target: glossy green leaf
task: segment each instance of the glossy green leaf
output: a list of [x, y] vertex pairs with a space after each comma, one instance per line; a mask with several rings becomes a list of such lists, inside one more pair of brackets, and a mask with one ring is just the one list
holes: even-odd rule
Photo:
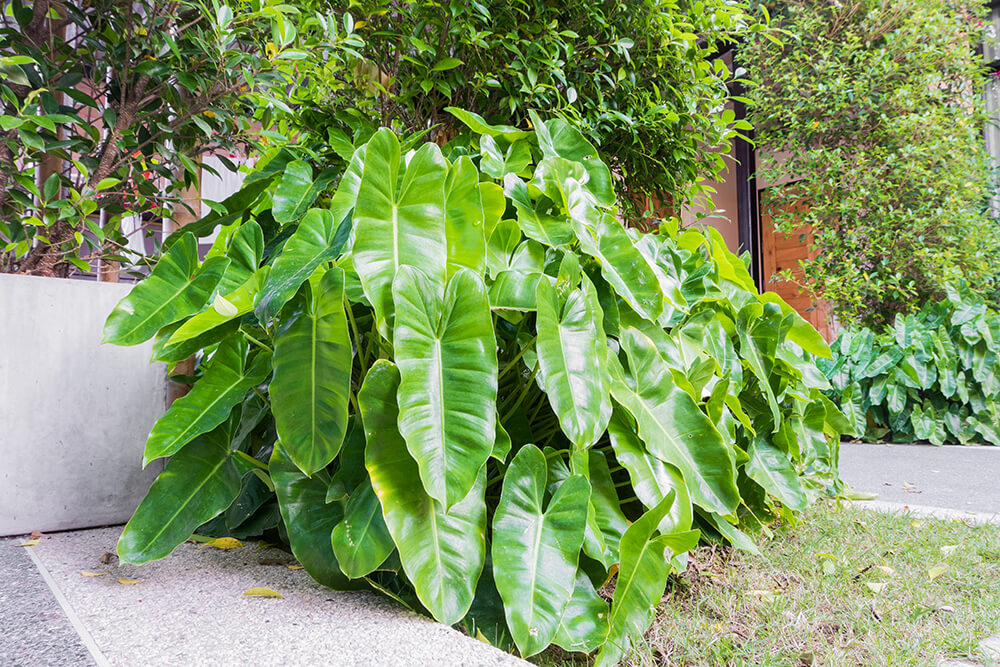
[[609, 214], [596, 213], [593, 217], [584, 220], [575, 216], [572, 220], [573, 228], [582, 250], [600, 263], [602, 275], [615, 290], [636, 312], [649, 321], [656, 321], [663, 311], [663, 297], [657, 277], [620, 223]]
[[560, 422], [561, 430], [577, 447], [586, 448], [593, 444], [605, 431], [611, 412], [609, 377], [607, 369], [607, 347], [602, 321], [602, 314], [594, 287], [589, 280], [584, 279], [582, 288], [572, 290], [562, 302], [554, 286], [547, 280], [539, 280], [537, 287], [537, 354], [549, 401]]
[[616, 458], [628, 472], [634, 493], [647, 509], [652, 509], [673, 492], [675, 499], [659, 527], [661, 533], [690, 530], [693, 519], [691, 499], [681, 473], [676, 467], [649, 454], [639, 437], [633, 419], [620, 408], [616, 408], [609, 423], [608, 429]]
[[276, 259], [269, 275], [258, 297], [255, 312], [259, 320], [266, 322], [270, 320], [316, 270], [322, 263], [334, 260], [340, 253], [347, 241], [351, 227], [350, 217], [338, 222], [331, 210], [319, 209], [310, 209], [304, 216]]
[[795, 470], [786, 454], [760, 438], [756, 438], [752, 441], [748, 452], [750, 459], [745, 468], [746, 474], [789, 508], [798, 511], [805, 509], [808, 503], [808, 498]]
[[699, 505], [727, 515], [734, 511], [739, 503], [739, 493], [736, 487], [733, 454], [712, 422], [700, 409], [688, 393], [677, 387], [667, 366], [657, 352], [652, 340], [630, 327], [622, 332], [622, 344], [628, 356], [630, 368], [635, 386], [631, 388], [618, 369], [613, 368], [611, 391], [616, 400], [635, 417], [638, 425], [638, 434], [650, 453], [681, 470], [692, 499]]
[[530, 198], [527, 184], [514, 174], [507, 174], [504, 179], [504, 192], [514, 205], [517, 212], [517, 223], [526, 236], [551, 247], [558, 247], [570, 244], [573, 239], [573, 230], [568, 220], [556, 209], [554, 204], [544, 198], [537, 203]]
[[280, 447], [275, 447], [269, 462], [270, 476], [275, 487], [282, 519], [287, 532], [292, 553], [310, 575], [321, 584], [339, 590], [361, 589], [365, 587], [363, 582], [352, 582], [341, 570], [332, 546], [331, 537], [333, 531], [343, 518], [343, 507], [339, 502], [327, 503], [326, 498], [330, 482], [328, 474], [321, 470], [311, 477], [304, 475], [281, 451]]
[[[253, 220], [240, 224], [232, 234], [227, 245], [225, 256], [230, 259], [230, 263], [217, 287], [218, 294], [228, 295], [247, 282], [257, 271], [262, 258], [264, 244], [262, 228]], [[212, 255], [210, 251], [206, 258]]]
[[483, 498], [485, 490], [485, 467], [480, 471], [478, 479], [467, 497], [446, 512], [444, 506], [426, 494], [417, 480], [419, 473], [416, 462], [412, 459], [397, 426], [398, 412], [396, 396], [400, 386], [399, 372], [394, 364], [380, 359], [369, 370], [359, 395], [359, 401], [367, 442], [365, 461], [376, 494], [381, 504], [386, 525], [398, 549], [401, 563], [420, 600], [438, 621], [450, 626], [460, 620], [470, 608], [485, 558], [486, 507]]
[[555, 644], [568, 651], [588, 653], [598, 648], [606, 641], [609, 630], [609, 606], [594, 588], [594, 586], [584, 572], [578, 571], [572, 596], [566, 607], [553, 640]]
[[119, 345], [135, 345], [151, 338], [163, 327], [198, 312], [207, 303], [229, 263], [229, 259], [221, 257], [211, 258], [199, 268], [196, 238], [191, 234], [185, 234], [160, 258], [150, 276], [136, 285], [129, 294], [120, 301], [108, 317], [104, 327], [103, 342]]
[[476, 113], [455, 107], [448, 107], [444, 110], [449, 112], [473, 131], [479, 134], [495, 137], [501, 137], [510, 142], [513, 142], [531, 136], [532, 132], [520, 130], [510, 126], [501, 125], [497, 126], [491, 125]]
[[394, 313], [392, 283], [401, 266], [418, 267], [437, 283], [444, 283], [448, 253], [445, 226], [446, 207], [445, 192], [448, 164], [435, 144], [426, 143], [412, 156], [400, 181], [400, 149], [398, 141], [392, 132], [383, 128], [372, 137], [366, 151], [364, 170], [355, 211], [356, 236], [353, 251], [355, 268], [369, 300], [374, 307], [380, 327], [386, 335]]
[[467, 268], [482, 276], [486, 269], [486, 240], [484, 226], [484, 215], [479, 184], [479, 174], [475, 166], [467, 156], [463, 156], [450, 166], [445, 186], [445, 231], [447, 242], [447, 272], [449, 277], [462, 268]]
[[210, 431], [223, 422], [237, 404], [241, 402], [248, 391], [265, 380], [271, 369], [271, 358], [269, 353], [263, 352], [257, 353], [248, 364], [248, 346], [242, 336], [235, 335], [223, 341], [209, 362], [203, 376], [186, 395], [177, 399], [154, 426], [147, 440], [143, 458], [144, 466], [157, 458], [172, 455], [197, 435]]
[[[255, 300], [267, 278], [270, 268], [265, 266], [251, 276], [232, 292], [222, 296], [217, 295], [216, 300], [209, 308], [193, 316], [176, 329], [164, 345], [165, 348], [175, 347], [186, 341], [198, 338], [228, 322], [239, 318], [253, 310]], [[224, 311], [220, 311], [217, 301], [224, 298], [223, 307], [232, 306]]]
[[504, 603], [509, 629], [522, 655], [529, 656], [541, 651], [552, 641], [565, 608], [574, 591], [579, 552], [583, 542], [586, 514], [590, 488], [585, 476], [572, 476], [562, 483], [550, 501], [545, 506], [546, 458], [536, 446], [526, 445], [520, 449], [506, 472], [500, 500], [494, 516], [492, 554], [496, 584]]
[[310, 164], [296, 159], [288, 164], [282, 177], [277, 184], [272, 200], [273, 204], [272, 212], [275, 220], [281, 224], [287, 224], [300, 218], [314, 202], [319, 193], [323, 191], [340, 174], [334, 169], [323, 170], [314, 180]]
[[344, 306], [344, 272], [338, 268], [328, 269], [315, 289], [304, 286], [284, 310], [274, 341], [274, 376], [269, 388], [276, 429], [283, 449], [289, 459], [308, 476], [328, 465], [338, 453], [346, 432], [351, 385], [352, 347]]
[[393, 284], [396, 309], [394, 352], [402, 379], [399, 394], [399, 428], [419, 469], [420, 479], [429, 495], [450, 508], [468, 495], [494, 446], [498, 365], [495, 339], [485, 287], [479, 276], [463, 268], [451, 278], [444, 293], [417, 269], [402, 266]]
[[187, 540], [199, 526], [222, 512], [236, 499], [241, 487], [240, 476], [230, 456], [229, 446], [231, 434], [230, 424], [223, 424], [214, 430], [195, 439], [173, 456], [162, 473], [158, 477], [126, 526], [118, 542], [117, 551], [122, 563], [140, 564], [165, 557], [177, 546]]
[[540, 148], [545, 156], [558, 157], [577, 162], [583, 165], [588, 175], [587, 188], [594, 196], [598, 204], [611, 207], [615, 202], [615, 193], [609, 168], [599, 157], [597, 151], [581, 132], [562, 119], [553, 119], [543, 123], [532, 111], [532, 118]]
[[353, 579], [365, 576], [380, 567], [394, 550], [395, 546], [384, 520], [381, 506], [369, 481], [365, 480], [351, 495], [346, 505], [344, 518], [332, 531], [332, 547], [343, 572]]
[[602, 667], [616, 664], [628, 652], [635, 641], [643, 636], [650, 625], [665, 588], [672, 556], [685, 552], [697, 545], [699, 531], [692, 531], [656, 536], [656, 532], [674, 499], [673, 494], [669, 495], [632, 524], [623, 537], [621, 547], [622, 558], [615, 587], [609, 620], [610, 627], [607, 641], [597, 655], [595, 666]]

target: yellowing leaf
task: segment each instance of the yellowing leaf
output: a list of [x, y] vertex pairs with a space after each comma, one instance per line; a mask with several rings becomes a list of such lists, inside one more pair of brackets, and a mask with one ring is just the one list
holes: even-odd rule
[[103, 576], [107, 574], [106, 572], [96, 572], [81, 570], [80, 575], [84, 577], [96, 577]]
[[31, 547], [36, 545], [40, 543], [40, 538], [35, 538], [37, 539], [32, 539], [20, 544], [14, 546], [21, 547]]
[[205, 546], [214, 547], [221, 550], [226, 550], [238, 548], [244, 546], [242, 542], [235, 538], [228, 537], [214, 539], [203, 544], [198, 547], [199, 549]]
[[134, 585], [139, 583], [142, 579], [126, 579], [119, 576], [118, 582], [123, 585]]
[[261, 550], [275, 545], [272, 543], [261, 540], [262, 541], [259, 541], [257, 545], [256, 550]]
[[255, 587], [246, 591], [241, 595], [245, 596], [271, 598], [284, 598], [281, 594], [271, 589], [262, 587]]
[[878, 566], [877, 569], [886, 575], [891, 576], [895, 574], [895, 569], [891, 567], [887, 566]]
[[878, 594], [882, 592], [886, 588], [888, 584], [883, 582], [866, 582], [866, 585], [873, 593]]
[[931, 581], [935, 580], [937, 578], [943, 574], [949, 569], [949, 565], [945, 563], [936, 565], [928, 570], [928, 576]]
[[478, 627], [476, 630], [475, 637], [478, 640], [491, 646], [490, 642], [481, 631]]
[[291, 570], [302, 570], [304, 566], [298, 565], [287, 565], [286, 567]]
[[238, 308], [220, 294], [217, 293], [213, 301], [213, 308], [218, 314], [224, 317], [235, 317], [239, 312]]
[[823, 558], [833, 560], [838, 562], [839, 558], [833, 555], [824, 553], [818, 553], [815, 555], [819, 558]]

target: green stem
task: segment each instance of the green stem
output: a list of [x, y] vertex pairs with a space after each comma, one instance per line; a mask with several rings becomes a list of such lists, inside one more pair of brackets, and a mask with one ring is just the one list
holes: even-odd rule
[[527, 351], [531, 347], [532, 347], [537, 339], [537, 335], [531, 339], [504, 368], [498, 377], [498, 382], [512, 369]]
[[265, 403], [270, 408], [271, 405], [268, 399], [257, 387], [253, 387], [253, 390]]
[[254, 337], [247, 332], [241, 327], [240, 332], [248, 339], [255, 344], [273, 354], [273, 349], [267, 345], [259, 341]]

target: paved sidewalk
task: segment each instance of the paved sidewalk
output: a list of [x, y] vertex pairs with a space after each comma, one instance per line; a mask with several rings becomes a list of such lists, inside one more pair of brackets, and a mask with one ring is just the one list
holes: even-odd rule
[[[317, 665], [527, 665], [523, 661], [447, 627], [405, 610], [395, 603], [369, 593], [338, 593], [317, 584], [302, 570], [288, 569], [293, 557], [275, 548], [258, 549], [255, 543], [227, 551], [185, 543], [164, 560], [138, 567], [101, 563], [101, 556], [113, 551], [121, 527], [55, 534], [42, 539], [38, 546], [18, 548], [23, 539], [0, 540], [0, 664], [7, 665]], [[267, 587], [280, 593], [284, 599], [243, 597], [242, 592], [254, 587]], [[81, 571], [105, 574], [84, 577]], [[118, 577], [139, 583], [121, 584]]]
[[874, 509], [911, 509], [917, 512], [940, 516], [944, 518], [966, 517], [979, 522], [1000, 522], [1000, 447], [982, 446], [941, 446], [905, 444], [893, 445], [843, 443], [840, 452], [840, 473], [854, 491], [879, 494], [871, 504]]

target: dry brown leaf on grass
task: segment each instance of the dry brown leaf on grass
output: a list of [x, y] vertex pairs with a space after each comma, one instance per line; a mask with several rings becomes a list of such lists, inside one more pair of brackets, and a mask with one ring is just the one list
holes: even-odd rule
[[39, 537], [34, 539], [30, 539], [23, 543], [15, 545], [17, 547], [31, 547], [35, 546], [40, 543]]
[[80, 570], [80, 575], [84, 577], [97, 577], [104, 576], [108, 573], [104, 572], [96, 572], [84, 570]]
[[217, 538], [199, 545], [198, 550], [206, 546], [224, 550], [239, 548], [244, 546], [240, 540], [230, 537], [224, 537], [220, 538]]
[[133, 579], [126, 579], [122, 577], [118, 577], [118, 583], [124, 585], [134, 585], [139, 583], [143, 580], [139, 579], [131, 580]]
[[255, 587], [246, 591], [242, 594], [243, 596], [267, 598], [279, 598], [283, 599], [283, 596], [279, 593], [271, 589], [262, 587]]

